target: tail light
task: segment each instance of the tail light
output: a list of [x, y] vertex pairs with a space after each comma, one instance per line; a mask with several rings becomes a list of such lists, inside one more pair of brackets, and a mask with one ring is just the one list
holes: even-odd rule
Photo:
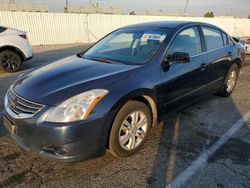
[[24, 39], [27, 39], [27, 35], [18, 35]]

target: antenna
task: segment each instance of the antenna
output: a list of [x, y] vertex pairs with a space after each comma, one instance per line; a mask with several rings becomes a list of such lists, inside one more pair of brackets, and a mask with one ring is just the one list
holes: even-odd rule
[[184, 13], [185, 15], [188, 7], [189, 0], [186, 0], [185, 9], [184, 8]]
[[68, 7], [69, 3], [68, 4], [68, 0], [66, 0], [66, 7]]

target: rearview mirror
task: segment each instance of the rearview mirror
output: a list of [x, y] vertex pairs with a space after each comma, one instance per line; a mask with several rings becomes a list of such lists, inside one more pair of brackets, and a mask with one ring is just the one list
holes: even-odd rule
[[172, 63], [188, 63], [190, 61], [190, 57], [188, 53], [182, 52], [175, 52], [175, 53], [168, 55], [164, 58], [164, 62], [162, 63], [166, 64], [167, 62], [167, 64]]

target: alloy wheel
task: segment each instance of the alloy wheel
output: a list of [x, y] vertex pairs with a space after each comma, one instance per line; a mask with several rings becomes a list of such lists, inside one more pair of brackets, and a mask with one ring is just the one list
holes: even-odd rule
[[228, 77], [227, 84], [227, 91], [230, 92], [233, 90], [236, 83], [237, 78], [237, 74], [235, 70], [232, 70], [229, 75]]
[[6, 51], [2, 52], [0, 59], [0, 67], [4, 70], [8, 71], [9, 72], [14, 72], [20, 69], [21, 64], [21, 60], [19, 56], [14, 52], [10, 51]]
[[121, 126], [119, 132], [119, 142], [121, 146], [124, 150], [129, 150], [129, 151], [134, 149], [140, 145], [144, 139], [148, 128], [148, 124], [146, 116], [143, 112], [139, 111], [135, 111], [126, 117]]

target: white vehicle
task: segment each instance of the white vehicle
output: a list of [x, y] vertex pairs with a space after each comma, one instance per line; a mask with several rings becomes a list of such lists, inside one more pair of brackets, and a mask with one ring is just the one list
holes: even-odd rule
[[246, 53], [246, 54], [250, 54], [250, 39], [248, 39], [245, 41]]
[[250, 38], [249, 37], [247, 38], [241, 39], [240, 42], [244, 45], [245, 49], [245, 53], [248, 54], [250, 54]]
[[28, 40], [26, 32], [10, 28], [0, 26], [0, 68], [8, 72], [15, 72], [21, 69], [22, 65], [22, 63], [32, 58], [33, 56], [33, 51], [31, 46]]

